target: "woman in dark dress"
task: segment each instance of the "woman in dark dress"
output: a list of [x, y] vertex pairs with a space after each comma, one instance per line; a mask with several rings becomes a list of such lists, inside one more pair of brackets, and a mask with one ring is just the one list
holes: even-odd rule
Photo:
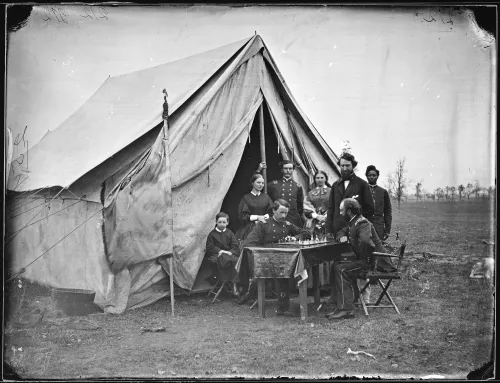
[[[238, 217], [243, 225], [236, 231], [235, 236], [241, 243], [251, 232], [257, 221], [266, 222], [272, 215], [272, 208], [273, 202], [269, 196], [262, 191], [265, 184], [264, 178], [261, 174], [255, 173], [250, 180], [250, 185], [252, 189], [249, 193], [243, 196], [238, 208]], [[251, 281], [245, 280], [240, 280], [239, 283], [241, 291], [246, 291], [238, 302], [238, 304], [243, 304], [256, 295], [256, 284]]]
[[250, 183], [252, 190], [243, 197], [239, 204], [238, 211], [238, 217], [242, 223], [242, 226], [236, 231], [235, 235], [241, 242], [245, 239], [254, 227], [257, 220], [265, 223], [272, 213], [272, 206], [273, 202], [269, 196], [262, 191], [264, 187], [264, 177], [260, 174], [254, 174], [251, 179]]

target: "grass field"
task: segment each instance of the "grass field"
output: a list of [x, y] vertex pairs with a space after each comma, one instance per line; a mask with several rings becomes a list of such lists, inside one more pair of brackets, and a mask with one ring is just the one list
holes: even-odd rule
[[[467, 278], [475, 261], [493, 254], [493, 248], [481, 240], [493, 241], [497, 226], [488, 203], [452, 204], [429, 202], [411, 202], [394, 211], [393, 241], [396, 233], [408, 242], [404, 271], [412, 270], [415, 280], [408, 277], [393, 283], [392, 292], [402, 315], [388, 309], [373, 310], [367, 318], [359, 310], [355, 319], [330, 322], [323, 315], [330, 310], [326, 306], [317, 313], [310, 297], [309, 311], [313, 316], [305, 323], [300, 322], [298, 297], [292, 297], [292, 309], [297, 317], [275, 317], [276, 300], [268, 300], [265, 320], [258, 317], [257, 309], [237, 305], [229, 296], [212, 305], [204, 294], [179, 297], [176, 302], [176, 316], [171, 318], [169, 299], [161, 300], [152, 305], [117, 316], [99, 314], [91, 316], [43, 320], [31, 326], [19, 326], [19, 319], [28, 313], [39, 312], [50, 306], [50, 291], [35, 285], [27, 284], [20, 289], [16, 284], [8, 297], [11, 309], [5, 327], [5, 361], [23, 378], [58, 378], [63, 379], [109, 377], [169, 378], [196, 377], [205, 379], [235, 376], [255, 377], [286, 376], [290, 377], [323, 378], [338, 376], [379, 376], [383, 378], [404, 378], [438, 374], [448, 378], [465, 379], [467, 374], [492, 359], [494, 287], [483, 283], [474, 283]], [[354, 351], [366, 351], [376, 358], [361, 356], [358, 361], [346, 352], [349, 348]], [[166, 327], [164, 332], [141, 332], [142, 327]], [[443, 255], [423, 257], [423, 252]]]

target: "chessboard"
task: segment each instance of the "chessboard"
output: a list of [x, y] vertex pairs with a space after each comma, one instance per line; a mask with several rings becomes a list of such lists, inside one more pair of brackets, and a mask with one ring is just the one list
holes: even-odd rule
[[293, 248], [303, 248], [322, 245], [333, 244], [337, 243], [336, 241], [330, 240], [324, 240], [322, 241], [304, 241], [298, 242], [300, 241], [281, 242], [270, 245], [270, 246], [274, 247]]

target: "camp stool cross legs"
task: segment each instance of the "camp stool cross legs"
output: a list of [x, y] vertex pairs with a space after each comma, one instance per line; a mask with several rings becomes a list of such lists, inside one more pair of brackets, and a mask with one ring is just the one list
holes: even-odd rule
[[[366, 278], [368, 280], [360, 291], [359, 296], [360, 301], [366, 316], [368, 316], [368, 308], [394, 308], [397, 313], [400, 314], [399, 310], [397, 306], [388, 291], [391, 284], [394, 279], [402, 279], [399, 270], [404, 254], [406, 246], [406, 242], [404, 242], [399, 249], [397, 254], [392, 254], [376, 252], [372, 254], [375, 257], [385, 257], [398, 258], [395, 272], [389, 272], [377, 271], [377, 261], [373, 262], [373, 268], [367, 272], [365, 280]], [[376, 281], [378, 285], [382, 288], [382, 292], [374, 304], [367, 304], [363, 296], [363, 293], [373, 281]], [[384, 295], [390, 303], [387, 305], [380, 305], [381, 301]], [[388, 281], [384, 284], [383, 280]]]
[[228, 287], [228, 283], [229, 282], [225, 281], [224, 282], [219, 279], [218, 278], [217, 282], [208, 293], [208, 297], [211, 295], [215, 295], [212, 301], [213, 304], [217, 299], [224, 288], [230, 292]]

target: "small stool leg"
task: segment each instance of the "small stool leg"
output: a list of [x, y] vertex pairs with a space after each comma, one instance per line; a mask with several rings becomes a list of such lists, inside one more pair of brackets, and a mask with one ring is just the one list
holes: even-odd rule
[[258, 303], [259, 313], [262, 318], [265, 318], [265, 279], [263, 278], [258, 278], [257, 280], [258, 286], [257, 284], [258, 290]]

